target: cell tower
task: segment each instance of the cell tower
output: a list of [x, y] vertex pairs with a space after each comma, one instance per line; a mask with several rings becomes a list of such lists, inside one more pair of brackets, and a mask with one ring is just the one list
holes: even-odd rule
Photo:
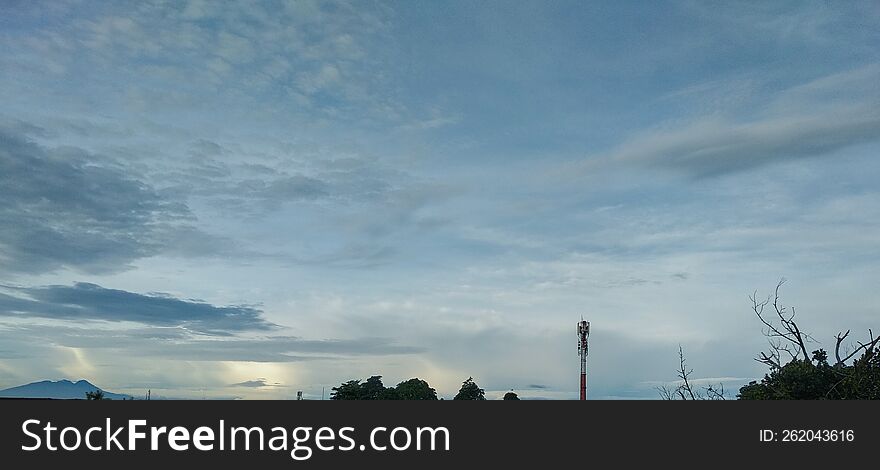
[[577, 330], [578, 336], [578, 351], [580, 359], [580, 400], [586, 400], [587, 390], [587, 368], [588, 342], [590, 331], [590, 322], [582, 319], [578, 324]]

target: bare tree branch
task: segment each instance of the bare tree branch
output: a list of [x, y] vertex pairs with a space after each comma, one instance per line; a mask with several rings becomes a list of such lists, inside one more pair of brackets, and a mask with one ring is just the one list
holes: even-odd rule
[[[840, 348], [842, 343], [846, 337], [850, 334], [850, 330], [847, 330], [847, 332], [843, 334], [839, 333], [837, 334], [836, 339], [835, 352], [836, 364], [842, 364], [846, 360], [841, 358], [840, 353]], [[851, 355], [846, 358], [849, 359]]]
[[880, 342], [880, 337], [874, 338], [873, 331], [869, 329], [869, 340], [866, 344], [859, 341], [855, 341], [859, 346], [855, 348], [848, 354], [845, 357], [841, 358], [840, 351], [840, 347], [844, 339], [848, 336], [850, 332], [849, 330], [843, 334], [838, 333], [836, 337], [835, 356], [836, 356], [837, 364], [843, 364], [861, 351], [872, 352]]
[[726, 400], [723, 383], [720, 383], [718, 388], [715, 388], [712, 386], [705, 387], [706, 399], [711, 400]]
[[674, 400], [675, 396], [676, 390], [670, 388], [663, 384], [662, 386], [655, 387], [663, 400]]
[[680, 344], [679, 349], [679, 367], [677, 373], [680, 382], [674, 389], [664, 385], [656, 387], [661, 399], [666, 400], [722, 400], [726, 399], [723, 384], [719, 384], [717, 388], [711, 385], [703, 388], [702, 392], [694, 388], [690, 378], [694, 369], [688, 369], [682, 347]]
[[[755, 359], [773, 368], [781, 368], [781, 352], [785, 351], [793, 361], [797, 359], [811, 360], [805, 343], [815, 341], [809, 334], [802, 332], [794, 319], [797, 314], [793, 306], [789, 312], [781, 302], [780, 290], [786, 281], [783, 277], [777, 284], [773, 294], [762, 301], [757, 301], [757, 291], [750, 296], [753, 311], [765, 328], [763, 332], [770, 340], [772, 352], [768, 354], [762, 352], [760, 357]], [[776, 318], [774, 322], [768, 319], [765, 312], [768, 305], [772, 305]]]
[[680, 363], [680, 367], [678, 373], [679, 378], [682, 380], [681, 393], [683, 397], [685, 392], [689, 395], [691, 400], [696, 400], [695, 394], [689, 382], [689, 377], [693, 370], [687, 370], [682, 348], [680, 344], [679, 349]]

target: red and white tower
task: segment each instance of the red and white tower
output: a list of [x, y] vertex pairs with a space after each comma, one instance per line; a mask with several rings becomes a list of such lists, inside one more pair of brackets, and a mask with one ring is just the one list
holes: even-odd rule
[[586, 400], [587, 388], [587, 368], [588, 342], [590, 331], [590, 322], [582, 320], [578, 324], [577, 330], [578, 336], [578, 351], [580, 359], [580, 400]]

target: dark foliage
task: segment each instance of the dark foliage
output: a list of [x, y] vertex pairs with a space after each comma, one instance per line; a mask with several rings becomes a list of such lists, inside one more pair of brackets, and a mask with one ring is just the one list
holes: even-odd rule
[[863, 354], [850, 365], [840, 363], [832, 365], [827, 362], [827, 353], [821, 349], [813, 352], [812, 360], [794, 359], [781, 367], [772, 369], [760, 382], [754, 381], [740, 389], [738, 397], [742, 399], [758, 400], [785, 399], [880, 399], [880, 355], [875, 348], [865, 350]]
[[472, 377], [470, 377], [465, 381], [464, 381], [458, 393], [454, 398], [454, 400], [485, 400], [484, 389], [481, 388], [474, 382]]
[[343, 383], [337, 387], [333, 387], [330, 398], [332, 400], [437, 400], [436, 392], [426, 381], [416, 378], [401, 382], [395, 387], [384, 387], [380, 376], [372, 376], [364, 381], [352, 380]]

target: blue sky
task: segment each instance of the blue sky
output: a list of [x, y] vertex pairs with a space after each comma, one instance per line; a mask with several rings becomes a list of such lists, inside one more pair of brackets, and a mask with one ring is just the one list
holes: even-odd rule
[[874, 2], [209, 2], [185, 2], [4, 2], [0, 16], [0, 193], [0, 387], [56, 377], [83, 378], [114, 391], [184, 397], [290, 398], [300, 389], [313, 398], [341, 381], [381, 373], [390, 385], [418, 375], [449, 397], [469, 375], [495, 397], [512, 388], [526, 398], [575, 398], [578, 384], [575, 325], [582, 315], [593, 323], [590, 364], [590, 397], [657, 398], [655, 386], [674, 380], [680, 344], [699, 378], [735, 387], [764, 373], [753, 359], [765, 344], [747, 296], [767, 293], [785, 276], [784, 300], [797, 307], [803, 326], [827, 349], [838, 331], [877, 328], [880, 179], [880, 10]]

